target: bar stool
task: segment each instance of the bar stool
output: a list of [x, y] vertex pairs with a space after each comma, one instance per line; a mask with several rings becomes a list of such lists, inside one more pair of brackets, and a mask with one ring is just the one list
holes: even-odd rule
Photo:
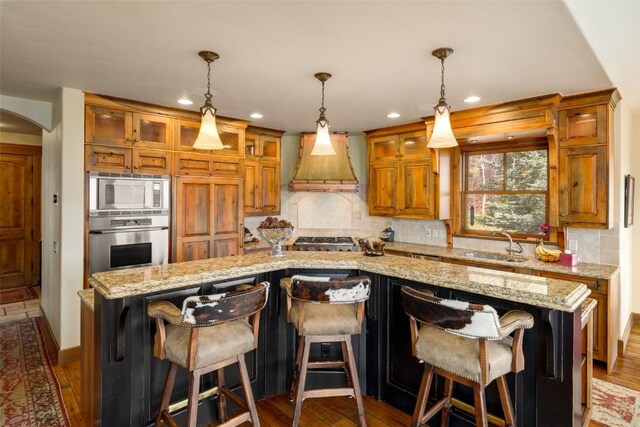
[[[438, 298], [428, 291], [419, 291], [409, 287], [401, 287], [403, 307], [410, 318], [413, 355], [425, 363], [424, 371], [411, 426], [417, 427], [425, 423], [442, 408], [442, 426], [448, 425], [448, 410], [451, 405], [453, 382], [457, 382], [473, 388], [475, 404], [476, 425], [487, 427], [488, 423], [484, 393], [485, 387], [496, 380], [507, 426], [515, 426], [514, 414], [505, 375], [511, 372], [517, 373], [524, 369], [524, 357], [522, 347], [524, 329], [532, 328], [534, 322], [532, 314], [522, 311], [509, 311], [500, 318], [491, 306]], [[425, 413], [431, 383], [434, 373], [445, 377], [445, 396]], [[515, 331], [514, 337], [509, 335]]]
[[[196, 425], [200, 380], [202, 374], [217, 371], [219, 416], [221, 422], [220, 426], [234, 426], [246, 421], [251, 421], [254, 426], [260, 426], [245, 361], [244, 354], [257, 348], [260, 312], [265, 307], [268, 297], [269, 282], [263, 282], [247, 289], [205, 296], [186, 297], [181, 310], [168, 301], [156, 301], [149, 304], [148, 315], [156, 320], [157, 328], [154, 345], [154, 356], [162, 360], [167, 359], [171, 362], [166, 378], [155, 426], [160, 427], [163, 421], [172, 426], [178, 426], [168, 411], [168, 407], [178, 365], [189, 372], [189, 384], [187, 418], [189, 427]], [[235, 394], [225, 387], [223, 368], [238, 362], [241, 381], [244, 391], [246, 404]], [[227, 421], [226, 401], [227, 397], [243, 409], [244, 412]]]
[[[298, 333], [298, 346], [293, 370], [290, 400], [295, 400], [293, 427], [298, 426], [301, 413], [303, 400], [307, 398], [336, 396], [350, 396], [355, 397], [360, 424], [366, 427], [366, 421], [358, 374], [351, 342], [351, 335], [360, 334], [364, 311], [364, 302], [369, 298], [370, 288], [370, 279], [364, 276], [341, 278], [295, 276], [281, 280], [281, 285], [287, 292], [287, 322], [293, 324]], [[347, 387], [309, 390], [305, 391], [307, 369], [341, 368], [345, 370]], [[309, 362], [310, 344], [312, 343], [341, 342], [343, 359], [338, 361], [316, 362]]]

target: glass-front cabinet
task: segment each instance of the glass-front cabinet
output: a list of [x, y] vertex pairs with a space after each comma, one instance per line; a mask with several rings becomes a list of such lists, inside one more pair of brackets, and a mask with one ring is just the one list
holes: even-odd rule
[[405, 133], [399, 135], [399, 150], [400, 156], [404, 159], [429, 159], [431, 156], [430, 151], [427, 147], [427, 142], [426, 131], [421, 131], [417, 132]]
[[391, 135], [389, 136], [384, 136], [372, 138], [370, 140], [370, 147], [371, 153], [370, 160], [375, 162], [380, 161], [388, 161], [397, 160], [400, 154], [399, 145], [399, 139], [397, 135]]

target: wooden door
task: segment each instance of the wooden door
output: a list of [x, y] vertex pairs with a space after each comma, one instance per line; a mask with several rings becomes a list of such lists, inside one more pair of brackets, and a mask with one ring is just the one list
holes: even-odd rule
[[244, 229], [243, 218], [243, 184], [242, 179], [232, 178], [214, 178], [212, 186], [212, 193], [213, 207], [212, 211], [213, 227], [212, 225], [213, 233], [212, 237], [213, 247], [213, 257], [219, 257], [242, 254], [243, 246]]
[[281, 190], [280, 186], [281, 182], [280, 163], [276, 162], [261, 161], [259, 169], [260, 205], [260, 211], [265, 214], [280, 214], [280, 198]]
[[245, 131], [236, 127], [227, 125], [218, 124], [217, 129], [224, 148], [220, 150], [215, 150], [215, 155], [220, 156], [242, 157], [244, 154], [244, 149]]
[[429, 160], [422, 160], [404, 161], [400, 163], [400, 169], [398, 189], [399, 195], [398, 205], [399, 215], [418, 216], [424, 218], [434, 218], [435, 196], [435, 181], [430, 158]]
[[559, 150], [559, 205], [560, 223], [564, 225], [579, 224], [607, 224], [607, 145], [592, 146], [563, 148]]
[[261, 160], [276, 161], [280, 161], [280, 138], [272, 136], [267, 135], [263, 135], [260, 140], [261, 144], [260, 145], [261, 150], [260, 154]]
[[172, 153], [166, 151], [148, 150], [132, 149], [132, 164], [134, 173], [155, 174], [172, 174]]
[[608, 125], [607, 116], [607, 105], [601, 105], [565, 110], [559, 112], [559, 134], [561, 146], [603, 144], [607, 142]]
[[176, 253], [175, 262], [189, 261], [213, 257], [212, 237], [213, 233], [212, 225], [213, 221], [212, 216], [213, 201], [212, 196], [213, 180], [205, 178], [186, 178], [178, 177], [176, 184]]
[[41, 147], [15, 146], [0, 144], [0, 289], [32, 286], [38, 284], [39, 267], [40, 213], [40, 169]]
[[418, 132], [413, 132], [401, 134], [399, 136], [399, 149], [400, 155], [404, 160], [415, 159], [421, 159], [430, 158], [431, 154], [427, 145], [428, 141], [426, 137], [426, 131], [420, 131]]
[[131, 146], [132, 142], [132, 115], [130, 112], [98, 106], [85, 105], [85, 142], [108, 145], [127, 146]]
[[133, 113], [133, 146], [143, 148], [147, 148], [169, 150], [173, 149], [173, 118], [171, 117], [152, 114], [140, 113]]
[[397, 160], [400, 155], [399, 146], [399, 140], [397, 135], [389, 135], [391, 136], [376, 137], [369, 139], [370, 162], [387, 161]]
[[244, 201], [244, 211], [245, 215], [256, 214], [260, 213], [259, 188], [259, 162], [255, 161], [245, 161], [245, 167], [243, 199]]
[[260, 135], [250, 132], [245, 132], [245, 159], [250, 160], [254, 160], [259, 158], [260, 154]]
[[176, 175], [189, 176], [210, 176], [212, 173], [212, 157], [206, 154], [186, 153], [175, 153], [174, 160], [175, 158], [174, 172]]
[[370, 215], [392, 215], [396, 213], [397, 205], [398, 177], [397, 162], [381, 162], [371, 164], [369, 178], [370, 185], [369, 192], [369, 211]]
[[131, 173], [131, 160], [132, 150], [129, 148], [111, 146], [89, 145], [85, 145], [85, 168], [87, 171], [102, 172], [127, 173]]
[[174, 150], [179, 151], [195, 151], [204, 154], [211, 154], [211, 150], [202, 150], [194, 149], [193, 146], [198, 135], [200, 126], [200, 122], [198, 121], [182, 119], [174, 119]]

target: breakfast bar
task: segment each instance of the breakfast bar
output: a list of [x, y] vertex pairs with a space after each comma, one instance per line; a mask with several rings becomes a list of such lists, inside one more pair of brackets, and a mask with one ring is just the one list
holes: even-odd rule
[[[409, 413], [413, 412], [423, 367], [411, 354], [409, 320], [402, 308], [400, 288], [404, 286], [429, 290], [439, 297], [492, 305], [500, 315], [509, 310], [525, 310], [533, 315], [535, 324], [524, 335], [525, 370], [506, 378], [514, 404], [517, 426], [580, 426], [582, 422], [581, 379], [582, 341], [581, 335], [582, 307], [590, 292], [587, 286], [580, 283], [397, 256], [367, 257], [361, 253], [307, 252], [287, 252], [285, 257], [275, 258], [263, 253], [179, 263], [93, 274], [89, 282], [95, 290], [93, 320], [93, 373], [90, 388], [94, 410], [93, 424], [149, 426], [154, 423], [168, 364], [153, 357], [155, 323], [146, 315], [148, 305], [154, 301], [169, 301], [179, 306], [187, 296], [205, 295], [232, 289], [239, 285], [267, 281], [271, 283], [269, 299], [261, 319], [258, 348], [247, 356], [247, 367], [256, 400], [288, 391], [296, 341], [294, 329], [285, 322], [284, 295], [280, 287], [280, 279], [296, 274], [342, 277], [364, 275], [371, 277], [372, 291], [365, 308], [365, 322], [362, 334], [352, 339], [363, 392]], [[473, 394], [464, 387], [455, 387], [449, 425], [473, 425], [474, 419], [468, 408], [473, 405]], [[217, 416], [217, 405], [207, 401], [217, 397], [215, 376], [203, 376], [200, 396], [205, 398], [199, 408], [198, 425], [206, 425]], [[178, 374], [169, 408], [179, 422], [184, 420], [187, 378]], [[309, 375], [308, 388], [339, 384], [344, 381], [340, 372], [330, 370]], [[502, 417], [497, 388], [488, 387], [487, 408], [490, 414]], [[310, 354], [319, 361], [340, 351], [328, 344], [322, 344], [322, 349]], [[225, 375], [230, 389], [240, 385], [238, 373], [231, 368]], [[442, 381], [435, 381], [429, 400], [434, 401], [442, 394]], [[85, 303], [90, 299], [84, 291], [82, 297]]]

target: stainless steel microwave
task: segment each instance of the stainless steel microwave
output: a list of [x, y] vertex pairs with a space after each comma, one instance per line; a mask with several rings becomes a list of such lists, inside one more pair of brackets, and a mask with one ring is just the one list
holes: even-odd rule
[[142, 214], [167, 214], [170, 206], [170, 198], [169, 191], [170, 177], [166, 175], [123, 174], [92, 172], [89, 178], [89, 206], [90, 216]]

